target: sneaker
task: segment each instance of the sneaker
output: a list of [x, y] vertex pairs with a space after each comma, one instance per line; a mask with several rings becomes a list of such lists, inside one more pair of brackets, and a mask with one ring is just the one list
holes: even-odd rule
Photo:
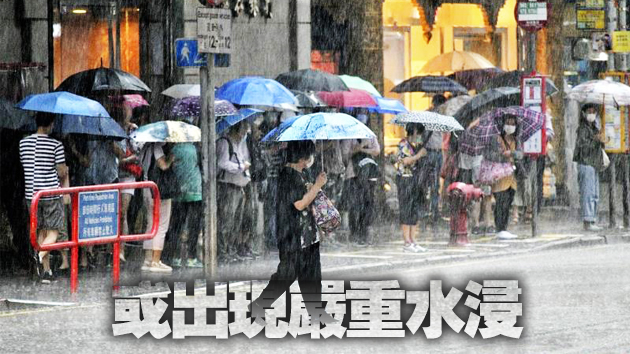
[[490, 235], [495, 234], [496, 232], [495, 228], [492, 226], [490, 226], [485, 228], [485, 234]]
[[143, 263], [142, 268], [141, 266], [141, 271], [149, 271], [152, 262], [147, 260], [146, 259]]
[[44, 284], [51, 284], [53, 280], [53, 274], [51, 270], [46, 270], [48, 271], [44, 271], [41, 277], [41, 283]]
[[588, 222], [590, 223], [585, 223], [584, 228], [585, 231], [596, 232], [602, 231], [603, 229], [595, 224], [594, 222]]
[[180, 258], [174, 258], [172, 262], [172, 267], [177, 268], [181, 267], [182, 263]]
[[484, 233], [481, 227], [477, 226], [476, 226], [472, 228], [472, 234], [475, 235], [480, 235], [484, 234]]
[[170, 266], [166, 265], [160, 261], [156, 262], [151, 262], [151, 266], [149, 267], [148, 271], [152, 272], [163, 273], [170, 273], [172, 272], [172, 268]]
[[203, 268], [204, 266], [202, 262], [195, 258], [193, 259], [188, 259], [187, 262], [186, 266], [190, 268]]
[[405, 244], [407, 245], [403, 246], [403, 251], [405, 252], [409, 252], [416, 253], [417, 251], [413, 244]]
[[40, 261], [39, 256], [37, 251], [34, 251], [33, 261], [35, 274], [36, 275], [39, 277], [42, 277], [44, 273], [44, 271], [42, 263]]
[[412, 246], [416, 251], [417, 252], [426, 252], [427, 250], [427, 249], [416, 244], [412, 244]]
[[500, 239], [515, 239], [519, 237], [507, 231], [502, 231], [498, 233], [497, 234], [497, 238]]

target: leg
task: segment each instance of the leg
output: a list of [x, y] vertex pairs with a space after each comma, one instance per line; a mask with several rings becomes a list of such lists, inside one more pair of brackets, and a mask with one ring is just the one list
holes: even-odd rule
[[495, 198], [496, 202], [494, 214], [495, 220], [496, 231], [499, 232], [507, 230], [507, 228], [509, 217], [509, 209], [512, 201], [510, 195], [511, 189], [507, 189], [509, 190], [494, 193]]
[[197, 259], [197, 245], [199, 236], [202, 230], [203, 214], [203, 205], [201, 201], [187, 203], [188, 207], [187, 211], [188, 217], [188, 228], [187, 232], [188, 236], [187, 245], [187, 259]]
[[[321, 266], [319, 248], [319, 244], [314, 244], [302, 250], [298, 270], [297, 277], [301, 293], [307, 310], [311, 317], [311, 323], [316, 322], [326, 313], [321, 298]], [[332, 320], [328, 314], [327, 320]]]
[[580, 196], [582, 211], [582, 215], [584, 223], [592, 223], [596, 222], [597, 205], [599, 200], [599, 181], [597, 173], [593, 167], [579, 164], [578, 167], [578, 180], [580, 188]]
[[171, 214], [171, 199], [161, 200], [160, 209], [160, 220], [158, 232], [153, 241], [153, 253], [152, 262], [159, 262], [161, 258], [162, 251], [164, 247], [165, 238], [169, 227]]
[[272, 275], [268, 284], [257, 299], [253, 301], [253, 307], [258, 307], [258, 312], [256, 315], [252, 309], [252, 317], [257, 317], [264, 316], [264, 308], [271, 308], [274, 302], [286, 292], [288, 292], [291, 285], [297, 276], [296, 270], [298, 265], [297, 263], [297, 259], [299, 255], [299, 251], [290, 252], [282, 249], [279, 254], [280, 261], [278, 265], [276, 273]]
[[[128, 215], [129, 206], [131, 201], [132, 195], [126, 193], [122, 193], [121, 198], [121, 207], [120, 211], [121, 213], [122, 235], [128, 235], [130, 234], [129, 230]], [[121, 243], [120, 248], [120, 259], [125, 261], [124, 248], [124, 243]]]

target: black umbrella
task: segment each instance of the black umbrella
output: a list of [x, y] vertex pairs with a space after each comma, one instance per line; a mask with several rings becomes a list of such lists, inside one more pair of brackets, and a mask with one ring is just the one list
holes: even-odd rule
[[[528, 74], [524, 71], [514, 70], [497, 75], [491, 79], [487, 81], [485, 85], [482, 86], [481, 91], [489, 90], [490, 89], [500, 87], [514, 87], [521, 88], [521, 78]], [[550, 78], [546, 78], [546, 95], [550, 96], [554, 94], [559, 91], [557, 87]]]
[[470, 90], [478, 90], [486, 84], [488, 80], [496, 76], [505, 72], [499, 68], [490, 68], [488, 69], [475, 69], [459, 71], [452, 74], [448, 75], [448, 78], [452, 79], [464, 86]]
[[15, 107], [15, 104], [3, 98], [0, 98], [0, 128], [14, 130], [23, 130], [28, 131], [28, 125], [34, 121], [33, 117], [29, 113], [29, 112]]
[[66, 91], [85, 96], [94, 96], [100, 93], [107, 94], [113, 90], [120, 94], [128, 93], [151, 92], [150, 88], [136, 76], [121, 70], [111, 68], [101, 67], [100, 68], [83, 71], [72, 75], [63, 81], [56, 89], [56, 91]]
[[336, 75], [330, 74], [322, 71], [309, 69], [304, 69], [280, 74], [275, 80], [291, 90], [308, 91], [325, 91], [329, 92], [338, 91], [349, 91], [349, 89], [345, 83]]
[[323, 101], [313, 92], [309, 92], [294, 90], [289, 90], [294, 94], [298, 101], [298, 106], [296, 107], [303, 108], [317, 108], [328, 107], [328, 105]]
[[468, 93], [467, 89], [452, 79], [442, 76], [416, 76], [404, 81], [393, 88], [392, 92], [402, 93], [403, 92], [417, 92], [440, 93], [446, 92], [461, 93]]
[[460, 122], [462, 126], [466, 127], [475, 119], [492, 109], [496, 108], [520, 105], [520, 89], [512, 87], [500, 87], [485, 91], [475, 96], [455, 113], [454, 117]]

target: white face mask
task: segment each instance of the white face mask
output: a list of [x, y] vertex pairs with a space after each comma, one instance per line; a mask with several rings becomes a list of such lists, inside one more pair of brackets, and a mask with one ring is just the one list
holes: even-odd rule
[[586, 117], [587, 121], [591, 123], [595, 121], [597, 116], [595, 113], [590, 113], [586, 115]]
[[306, 167], [307, 169], [311, 167], [313, 165], [315, 160], [314, 161], [314, 157], [315, 156], [311, 155], [307, 163]]
[[514, 125], [504, 125], [504, 130], [506, 134], [510, 135], [514, 134], [516, 130], [516, 126]]

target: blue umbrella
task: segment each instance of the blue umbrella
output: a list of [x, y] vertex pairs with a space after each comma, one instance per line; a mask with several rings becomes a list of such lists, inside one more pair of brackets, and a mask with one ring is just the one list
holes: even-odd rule
[[76, 134], [96, 136], [96, 137], [111, 138], [117, 140], [121, 140], [128, 137], [122, 127], [112, 118], [99, 118], [71, 115], [64, 115], [59, 123], [57, 120], [53, 129], [53, 133], [62, 134]]
[[369, 107], [368, 110], [374, 112], [382, 114], [397, 114], [407, 112], [409, 111], [406, 108], [399, 100], [381, 97], [374, 96], [377, 102], [377, 107]]
[[256, 105], [278, 107], [282, 104], [287, 104], [298, 105], [297, 99], [286, 87], [274, 80], [258, 77], [244, 77], [238, 79], [232, 80], [226, 83], [217, 89], [216, 94], [217, 99], [223, 99], [239, 105]]
[[307, 140], [333, 140], [356, 139], [370, 139], [375, 137], [375, 134], [366, 126], [352, 116], [342, 113], [315, 113], [311, 114], [293, 117], [286, 121], [270, 132], [261, 140], [264, 142], [273, 142]]
[[68, 115], [75, 115], [93, 117], [110, 117], [108, 113], [105, 109], [99, 102], [64, 91], [31, 95], [25, 98], [16, 105], [19, 108], [26, 110]]
[[226, 130], [230, 127], [235, 125], [240, 122], [254, 115], [264, 111], [257, 109], [245, 108], [246, 109], [241, 109], [238, 113], [233, 115], [229, 115], [224, 117], [216, 123], [216, 133], [220, 134]]

